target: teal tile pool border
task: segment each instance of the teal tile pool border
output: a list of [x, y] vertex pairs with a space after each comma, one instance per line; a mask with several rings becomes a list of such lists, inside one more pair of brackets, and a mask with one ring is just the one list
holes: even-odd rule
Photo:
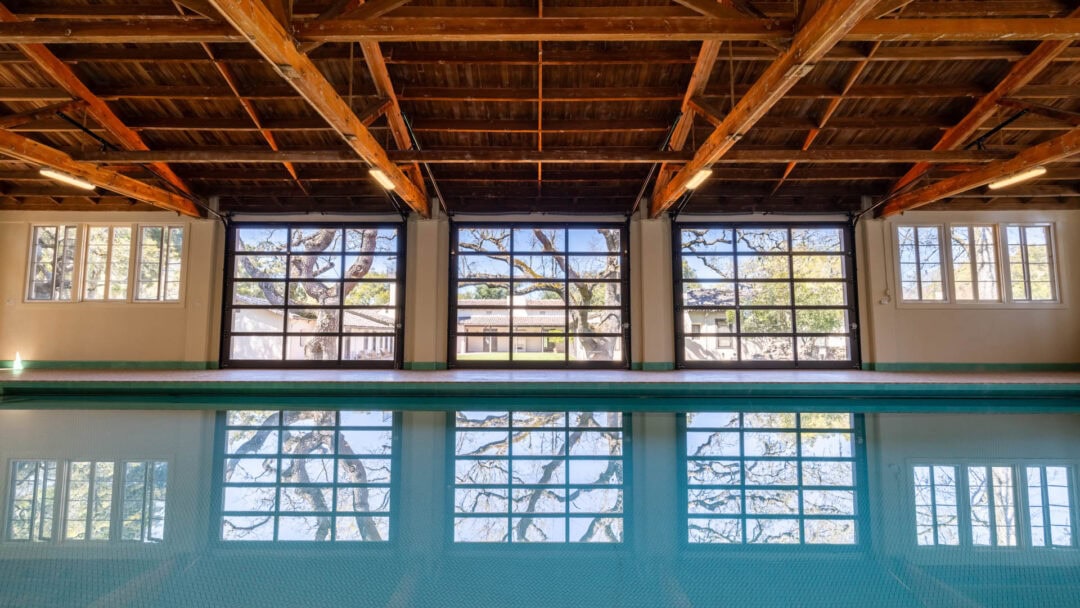
[[254, 407], [310, 409], [391, 409], [421, 411], [555, 407], [565, 409], [661, 412], [748, 410], [777, 411], [796, 409], [803, 411], [1021, 413], [1080, 412], [1080, 383], [885, 383], [621, 382], [140, 382], [91, 381], [81, 382], [10, 381], [0, 382], [0, 409], [196, 409], [211, 410]]

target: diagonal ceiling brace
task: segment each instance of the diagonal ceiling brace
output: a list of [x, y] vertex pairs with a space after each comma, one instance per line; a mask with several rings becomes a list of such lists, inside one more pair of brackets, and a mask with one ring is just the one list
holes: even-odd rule
[[345, 141], [355, 153], [373, 168], [382, 171], [394, 186], [395, 192], [413, 210], [425, 218], [430, 216], [430, 205], [422, 189], [390, 160], [386, 152], [345, 101], [306, 55], [297, 48], [296, 40], [281, 26], [267, 7], [260, 0], [210, 0], [223, 17], [248, 39], [251, 44], [273, 67], [330, 125]]
[[692, 160], [679, 171], [665, 186], [654, 191], [650, 207], [650, 217], [657, 217], [673, 205], [687, 190], [686, 186], [699, 171], [706, 169], [731, 149], [799, 80], [813, 69], [815, 62], [840, 41], [879, 0], [836, 0], [824, 4], [797, 33], [789, 49], [779, 56], [739, 101], [699, 149]]

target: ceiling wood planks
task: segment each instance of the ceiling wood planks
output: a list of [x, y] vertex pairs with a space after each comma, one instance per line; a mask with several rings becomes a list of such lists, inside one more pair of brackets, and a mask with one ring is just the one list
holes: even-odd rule
[[[1008, 160], [990, 164], [983, 168], [945, 179], [923, 187], [893, 196], [883, 207], [881, 215], [886, 217], [924, 206], [934, 202], [954, 196], [1035, 167], [1066, 159], [1080, 153], [1080, 127], [1063, 135], [1028, 149]], [[1008, 195], [1008, 190], [1003, 190], [1000, 195]]]
[[192, 201], [185, 197], [108, 170], [99, 168], [90, 163], [74, 161], [69, 155], [9, 131], [0, 130], [0, 153], [33, 164], [51, 168], [85, 180], [97, 186], [125, 196], [192, 217], [200, 217], [201, 213]]
[[395, 191], [412, 210], [425, 217], [430, 215], [430, 205], [422, 189], [389, 159], [384, 149], [308, 57], [296, 48], [294, 40], [274, 19], [270, 11], [260, 4], [243, 0], [211, 0], [219, 12], [239, 31], [243, 33], [274, 68], [337, 132], [354, 151], [373, 168], [381, 170], [395, 186]]
[[731, 149], [784, 95], [793, 86], [814, 67], [814, 62], [836, 44], [875, 4], [877, 0], [838, 0], [824, 5], [795, 36], [790, 48], [775, 61], [769, 67], [726, 116], [723, 121], [697, 151], [694, 158], [661, 188], [654, 191], [649, 210], [650, 217], [657, 217], [673, 205], [686, 191], [687, 184], [698, 172], [707, 168]]

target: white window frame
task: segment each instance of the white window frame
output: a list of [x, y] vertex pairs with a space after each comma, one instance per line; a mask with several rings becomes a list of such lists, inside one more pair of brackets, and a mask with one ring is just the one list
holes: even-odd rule
[[[897, 299], [904, 304], [920, 306], [927, 305], [940, 305], [953, 303], [952, 293], [951, 260], [947, 254], [950, 249], [947, 245], [950, 225], [941, 223], [903, 223], [894, 225], [892, 232], [892, 237], [895, 241], [893, 249]], [[941, 267], [942, 299], [936, 300], [922, 299], [923, 290], [921, 276], [922, 261], [918, 259], [918, 229], [932, 228], [938, 230], [939, 250], [938, 262]], [[918, 280], [920, 299], [904, 299], [902, 268], [900, 254], [900, 242], [898, 233], [901, 228], [911, 228], [915, 230], [916, 256], [916, 267], [920, 275]]]
[[[31, 224], [29, 228], [28, 242], [29, 246], [27, 254], [26, 268], [23, 286], [23, 298], [25, 303], [41, 304], [45, 303], [54, 304], [64, 304], [80, 301], [82, 286], [81, 251], [83, 244], [84, 226], [77, 222], [41, 222]], [[38, 228], [46, 228], [50, 227], [59, 228], [68, 226], [75, 226], [75, 241], [73, 247], [73, 264], [71, 282], [71, 297], [66, 299], [51, 298], [47, 299], [36, 299], [32, 297], [32, 293], [36, 248], [35, 234]], [[55, 258], [54, 260], [54, 275], [55, 273]]]
[[[998, 245], [1000, 252], [999, 256], [1001, 261], [998, 273], [1004, 275], [1002, 295], [1010, 302], [1027, 306], [1032, 306], [1060, 304], [1062, 302], [1059, 275], [1056, 252], [1056, 244], [1055, 225], [1050, 222], [1007, 222], [1000, 224]], [[1012, 296], [1012, 289], [1013, 283], [1009, 267], [1012, 261], [1008, 254], [1007, 230], [1014, 227], [1020, 228], [1023, 240], [1024, 228], [1038, 227], [1047, 229], [1047, 243], [1049, 272], [1052, 294], [1052, 298], [1045, 300], [1014, 300]], [[1025, 278], [1024, 282], [1025, 292], [1030, 293], [1030, 269], [1024, 252], [1021, 261], [1023, 265]]]
[[[191, 231], [188, 223], [165, 222], [37, 222], [30, 225], [28, 240], [29, 245], [23, 287], [23, 302], [27, 304], [88, 304], [94, 306], [137, 304], [180, 306], [184, 305], [189, 263], [188, 259], [189, 243]], [[86, 265], [88, 260], [89, 232], [91, 228], [118, 228], [129, 227], [132, 231], [127, 278], [127, 298], [114, 298], [89, 299], [85, 297], [86, 281]], [[34, 234], [39, 227], [76, 226], [72, 279], [72, 294], [70, 299], [32, 299], [31, 294], [36, 244]], [[139, 299], [137, 295], [141, 237], [143, 228], [160, 227], [165, 230], [164, 241], [170, 228], [179, 228], [182, 232], [182, 245], [180, 255], [180, 274], [177, 300], [165, 300], [160, 297], [164, 287], [159, 274], [159, 299]], [[165, 274], [167, 265], [163, 246], [160, 272]], [[111, 263], [112, 241], [112, 231], [110, 231], [109, 258]]]
[[[0, 544], [17, 544], [26, 546], [71, 547], [93, 546], [99, 548], [106, 546], [138, 546], [150, 548], [164, 544], [169, 537], [168, 532], [171, 511], [168, 507], [169, 487], [173, 482], [172, 458], [154, 456], [143, 458], [100, 458], [86, 457], [59, 458], [46, 456], [20, 456], [10, 458], [4, 463], [8, 486], [3, 493], [3, 502], [0, 506], [0, 524], [4, 525], [0, 533]], [[109, 463], [113, 465], [113, 472], [109, 536], [105, 539], [84, 539], [68, 538], [67, 532], [70, 471], [72, 463]], [[14, 487], [12, 475], [14, 463], [27, 461], [56, 462], [52, 511], [51, 538], [40, 540], [14, 539], [10, 537], [10, 530]], [[151, 464], [166, 463], [166, 506], [162, 529], [162, 538], [123, 539], [123, 476], [127, 463], [141, 463]]]
[[[984, 552], [1049, 551], [1073, 551], [1080, 548], [1080, 541], [1077, 527], [1080, 523], [1080, 510], [1078, 510], [1077, 469], [1072, 463], [1052, 460], [1034, 460], [1016, 459], [1004, 461], [1000, 460], [958, 459], [953, 458], [927, 459], [910, 459], [906, 464], [905, 490], [909, 512], [907, 519], [909, 528], [904, 532], [908, 543], [920, 551]], [[972, 513], [969, 472], [970, 467], [986, 468], [1005, 467], [1011, 469], [1013, 481], [1013, 507], [1015, 511], [1015, 532], [1017, 541], [1015, 545], [994, 545], [994, 535], [991, 531], [991, 544], [974, 544], [972, 537]], [[916, 510], [916, 493], [914, 481], [914, 470], [918, 467], [953, 467], [956, 471], [956, 491], [958, 538], [958, 544], [918, 544], [918, 524]], [[1034, 545], [1032, 538], [1030, 506], [1028, 495], [1027, 467], [1065, 467], [1069, 488], [1069, 508], [1072, 545]], [[937, 539], [937, 522], [934, 526], [934, 538]], [[1044, 476], [1041, 483], [1047, 484]]]
[[[920, 309], [942, 308], [947, 309], [962, 309], [1010, 308], [1017, 309], [1046, 308], [1061, 308], [1064, 304], [1060, 279], [1061, 275], [1056, 253], [1057, 242], [1054, 222], [970, 221], [929, 222], [900, 222], [890, 225], [888, 238], [891, 243], [890, 260], [893, 272], [891, 287], [896, 293], [897, 308]], [[996, 262], [995, 272], [999, 293], [996, 299], [959, 300], [955, 293], [956, 280], [953, 266], [951, 233], [954, 227], [961, 228], [992, 227], [994, 232]], [[941, 236], [941, 253], [944, 300], [904, 300], [898, 234], [899, 228], [922, 228], [926, 227], [938, 228]], [[1012, 284], [1008, 267], [1010, 260], [1008, 254], [1007, 227], [1046, 227], [1048, 234], [1048, 255], [1052, 287], [1054, 298], [1050, 300], [1016, 300], [1012, 298]]]

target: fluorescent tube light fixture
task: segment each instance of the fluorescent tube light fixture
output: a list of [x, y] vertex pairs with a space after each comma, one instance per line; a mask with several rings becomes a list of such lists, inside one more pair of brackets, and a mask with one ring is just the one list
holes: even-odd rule
[[1032, 168], [988, 184], [988, 188], [992, 190], [1000, 189], [1044, 175], [1047, 171], [1045, 167], [1041, 166], [1037, 166]]
[[370, 176], [376, 180], [385, 190], [395, 190], [395, 185], [386, 174], [386, 173], [379, 169], [373, 168], [369, 170]]
[[693, 190], [697, 188], [708, 178], [712, 175], [713, 171], [714, 170], [706, 168], [698, 171], [687, 183], [685, 187], [689, 190]]
[[42, 168], [39, 172], [41, 175], [85, 190], [94, 190], [97, 186], [80, 178], [48, 168]]

